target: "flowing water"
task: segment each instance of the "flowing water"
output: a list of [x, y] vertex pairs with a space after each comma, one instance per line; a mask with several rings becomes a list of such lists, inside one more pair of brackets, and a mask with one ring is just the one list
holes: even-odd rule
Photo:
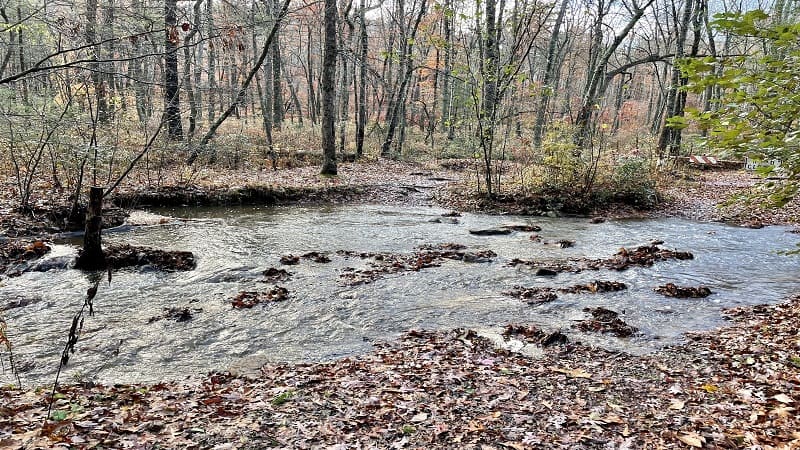
[[[62, 379], [128, 382], [167, 380], [259, 361], [321, 361], [369, 351], [373, 342], [391, 340], [408, 329], [498, 329], [508, 323], [533, 323], [550, 330], [561, 329], [573, 339], [631, 353], [643, 353], [680, 341], [682, 332], [722, 326], [721, 308], [778, 301], [800, 290], [800, 256], [785, 256], [778, 252], [794, 248], [800, 237], [779, 226], [756, 230], [676, 219], [623, 220], [591, 225], [586, 219], [511, 217], [465, 214], [458, 224], [430, 222], [444, 211], [436, 208], [345, 206], [324, 208], [184, 208], [158, 212], [190, 220], [105, 235], [105, 243], [124, 243], [195, 252], [198, 264], [192, 272], [165, 273], [143, 268], [116, 272], [110, 285], [102, 282], [94, 302], [95, 315], [86, 318], [82, 334]], [[79, 310], [91, 281], [75, 269], [33, 272], [3, 281], [0, 301], [24, 384], [52, 382], [73, 315]], [[422, 244], [461, 243], [473, 250], [491, 249], [499, 255], [488, 264], [447, 260], [439, 267], [389, 275], [365, 285], [348, 286], [338, 277], [346, 267], [365, 268], [368, 262], [334, 254], [338, 250], [409, 253]], [[663, 247], [693, 252], [694, 260], [657, 262], [654, 266], [617, 272], [607, 270], [560, 274], [553, 278], [538, 277], [528, 268], [506, 266], [512, 258], [556, 260], [575, 257], [608, 258], [621, 248], [645, 244], [663, 239]], [[302, 260], [298, 265], [284, 267], [294, 274], [288, 281], [278, 283], [290, 291], [288, 300], [234, 310], [229, 302], [238, 292], [270, 289], [261, 272], [268, 267], [278, 267], [281, 254], [302, 254], [311, 251], [329, 252], [332, 262], [325, 264]], [[565, 287], [598, 279], [622, 281], [629, 286], [625, 291], [600, 294], [561, 294], [554, 302], [533, 306], [501, 294], [515, 285]], [[569, 326], [586, 317], [583, 307], [602, 306], [618, 311], [626, 322], [639, 328], [641, 333], [628, 339], [578, 333]], [[491, 227], [509, 223], [539, 224], [543, 243], [530, 240], [530, 233], [483, 237], [470, 235], [467, 230]], [[652, 292], [654, 287], [669, 282], [690, 286], [707, 285], [715, 293], [704, 299], [673, 299]], [[171, 307], [188, 307], [194, 312], [191, 321], [152, 320]], [[75, 254], [75, 244], [57, 244], [49, 258]], [[564, 248], [546, 243], [564, 239], [576, 241], [574, 247]], [[12, 381], [6, 361], [0, 382]], [[7, 307], [23, 302], [25, 307]]]

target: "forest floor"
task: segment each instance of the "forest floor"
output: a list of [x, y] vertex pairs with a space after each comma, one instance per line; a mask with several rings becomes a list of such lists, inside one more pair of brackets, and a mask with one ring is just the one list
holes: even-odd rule
[[[141, 385], [68, 384], [58, 388], [48, 422], [49, 388], [23, 389], [0, 387], [0, 448], [129, 448], [146, 449], [181, 448], [226, 449], [293, 448], [624, 449], [661, 448], [800, 449], [800, 424], [796, 409], [800, 396], [800, 296], [779, 305], [748, 307], [728, 311], [729, 327], [687, 336], [686, 342], [641, 357], [544, 337], [550, 332], [521, 325], [507, 328], [506, 343], [524, 342], [536, 352], [514, 353], [466, 329], [439, 332], [411, 331], [395, 342], [377, 344], [372, 352], [327, 363], [267, 365], [257, 375], [197, 374], [186, 381]], [[273, 186], [273, 201], [294, 201], [314, 188], [313, 202], [369, 202], [393, 204], [433, 204], [467, 211], [473, 203], [455, 200], [449, 190], [466, 181], [468, 172], [452, 166], [382, 163], [341, 165], [339, 178], [320, 178], [315, 167], [272, 172], [224, 174], [208, 173], [195, 177], [192, 197], [175, 196], [172, 202], [229, 200], [207, 195], [211, 192], [230, 197], [254, 195], [245, 185]], [[624, 207], [594, 212], [606, 217], [679, 216], [705, 220], [723, 220], [750, 226], [798, 223], [797, 202], [778, 212], [751, 207], [716, 208], [732, 194], [751, 190], [756, 181], [744, 172], [695, 172], [664, 186], [665, 201], [655, 210], [639, 211]], [[133, 181], [118, 194], [144, 200], [148, 192]], [[175, 187], [161, 187], [161, 192], [177, 192]], [[4, 213], [5, 229], [13, 218]], [[21, 252], [37, 252], [35, 246]]]

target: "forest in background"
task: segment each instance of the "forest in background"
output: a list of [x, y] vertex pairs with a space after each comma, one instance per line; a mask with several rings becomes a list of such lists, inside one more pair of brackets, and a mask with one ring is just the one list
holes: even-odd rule
[[[651, 172], [664, 156], [707, 151], [702, 138], [736, 154], [756, 150], [762, 160], [780, 156], [792, 167], [796, 116], [797, 2], [793, 0], [760, 1], [658, 0], [497, 0], [476, 2], [417, 0], [294, 2], [143, 1], [95, 0], [68, 2], [9, 0], [0, 4], [0, 98], [0, 146], [3, 170], [16, 185], [18, 207], [28, 211], [38, 183], [71, 198], [77, 208], [87, 185], [107, 186], [107, 195], [130, 170], [147, 170], [149, 180], [168, 169], [192, 173], [199, 166], [279, 168], [294, 164], [297, 157], [319, 158], [325, 173], [336, 174], [336, 160], [359, 158], [467, 158], [475, 161], [477, 189], [491, 199], [500, 186], [503, 161], [515, 161], [515, 184], [585, 195], [602, 179], [622, 180], [618, 189], [644, 192], [639, 202], [648, 203]], [[759, 98], [765, 72], [775, 75]], [[736, 136], [720, 136], [729, 127]], [[738, 113], [741, 127], [732, 126]]]

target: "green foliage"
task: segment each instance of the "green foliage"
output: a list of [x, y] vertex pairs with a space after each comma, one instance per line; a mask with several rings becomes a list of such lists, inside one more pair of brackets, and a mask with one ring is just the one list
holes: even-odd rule
[[[796, 194], [800, 164], [800, 130], [797, 123], [800, 118], [800, 23], [774, 23], [761, 9], [738, 14], [732, 13], [717, 15], [713, 27], [736, 36], [753, 38], [761, 41], [758, 52], [742, 56], [688, 59], [680, 62], [681, 70], [688, 80], [687, 90], [700, 94], [710, 87], [722, 89], [722, 96], [710, 111], [687, 108], [687, 118], [707, 133], [703, 143], [710, 149], [732, 152], [736, 156], [765, 161], [776, 159], [782, 160], [781, 169], [788, 179], [788, 185], [775, 183], [768, 196], [771, 203], [781, 205]], [[770, 167], [760, 173], [764, 175], [774, 174]], [[686, 126], [676, 122], [675, 126]]]
[[295, 391], [289, 390], [275, 396], [271, 401], [271, 404], [276, 407], [284, 404], [290, 400], [295, 396]]
[[657, 201], [657, 197], [656, 184], [650, 162], [648, 159], [640, 157], [631, 157], [623, 160], [614, 168], [611, 180], [610, 190], [615, 200], [623, 203], [646, 208], [654, 207]]
[[565, 124], [557, 123], [546, 133], [542, 143], [543, 159], [542, 161], [545, 171], [542, 181], [546, 188], [557, 190], [572, 189], [580, 184], [585, 165], [581, 157], [581, 152], [576, 146], [572, 137], [574, 132], [571, 127]]

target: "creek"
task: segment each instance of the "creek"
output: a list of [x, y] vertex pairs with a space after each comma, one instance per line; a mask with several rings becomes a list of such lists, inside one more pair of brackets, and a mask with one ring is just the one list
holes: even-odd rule
[[[572, 339], [614, 350], [640, 354], [682, 341], [682, 333], [723, 326], [722, 308], [776, 302], [800, 291], [800, 256], [784, 256], [780, 251], [795, 248], [800, 236], [778, 226], [754, 229], [676, 219], [614, 220], [592, 225], [586, 218], [519, 217], [464, 214], [456, 223], [433, 223], [445, 210], [427, 207], [364, 206], [290, 207], [177, 208], [155, 212], [185, 219], [165, 225], [138, 227], [104, 236], [104, 242], [193, 251], [198, 262], [194, 271], [167, 273], [144, 268], [115, 271], [111, 284], [101, 282], [94, 304], [95, 315], [86, 318], [81, 336], [61, 380], [106, 382], [154, 382], [266, 362], [310, 362], [330, 360], [369, 351], [374, 342], [392, 340], [406, 330], [468, 328], [497, 331], [509, 323], [529, 323], [551, 330], [561, 329]], [[91, 280], [77, 270], [52, 270], [3, 279], [0, 303], [24, 385], [52, 383], [73, 315], [80, 309]], [[468, 251], [492, 250], [498, 255], [489, 262], [444, 261], [441, 266], [386, 275], [368, 284], [348, 285], [340, 276], [347, 268], [366, 269], [370, 261], [336, 251], [410, 253], [423, 244], [451, 243], [466, 244]], [[523, 266], [507, 266], [512, 259], [560, 260], [583, 257], [608, 259], [622, 247], [634, 247], [662, 239], [664, 248], [693, 252], [695, 259], [659, 261], [651, 267], [634, 267], [624, 271], [602, 270], [543, 277]], [[623, 281], [629, 289], [608, 293], [559, 294], [556, 301], [532, 306], [501, 293], [515, 287], [566, 287], [595, 280]], [[570, 326], [587, 316], [584, 307], [610, 307], [640, 332], [629, 339], [579, 332]], [[265, 291], [276, 283], [265, 283], [262, 272], [271, 266], [292, 272], [291, 278], [277, 283], [290, 291], [288, 299], [235, 310], [230, 301], [239, 291]], [[703, 299], [676, 299], [656, 294], [652, 288], [669, 282], [685, 286], [708, 286], [714, 294]], [[539, 225], [541, 241], [531, 240], [529, 231], [497, 236], [474, 236], [468, 230], [489, 228], [510, 223]], [[310, 251], [326, 252], [332, 262], [321, 263], [302, 258], [298, 265], [282, 266], [278, 259], [285, 254], [300, 255]], [[77, 242], [59, 242], [47, 258], [75, 255]], [[166, 308], [188, 308], [192, 319], [180, 322], [162, 317]], [[0, 382], [13, 382], [3, 351], [4, 367]], [[560, 248], [558, 240], [575, 241], [572, 247]]]

